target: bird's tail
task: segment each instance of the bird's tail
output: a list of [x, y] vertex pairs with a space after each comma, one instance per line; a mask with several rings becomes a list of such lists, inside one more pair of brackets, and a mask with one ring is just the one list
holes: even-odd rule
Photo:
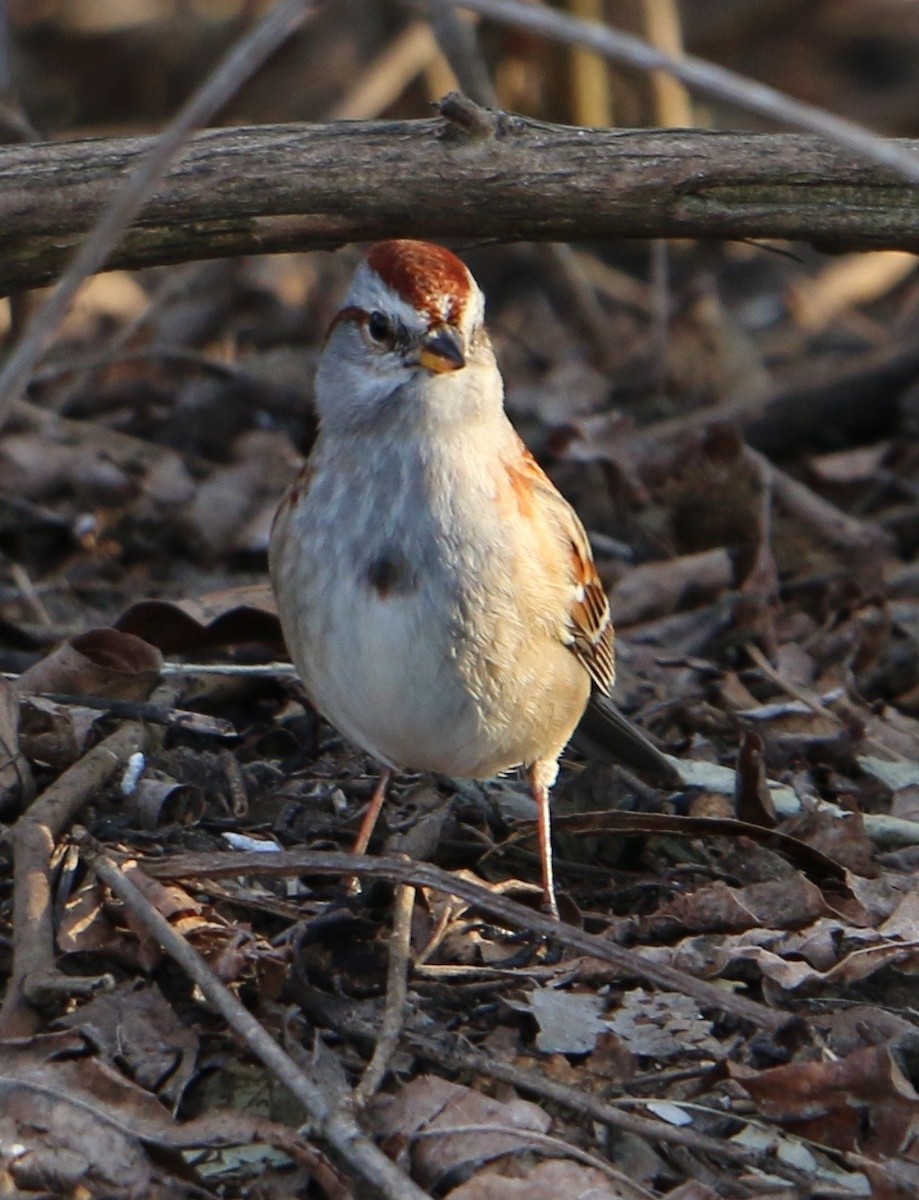
[[574, 744], [588, 756], [619, 763], [657, 786], [675, 788], [681, 786], [681, 778], [676, 767], [646, 735], [624, 717], [610, 697], [595, 689], [592, 693], [587, 708], [574, 734]]

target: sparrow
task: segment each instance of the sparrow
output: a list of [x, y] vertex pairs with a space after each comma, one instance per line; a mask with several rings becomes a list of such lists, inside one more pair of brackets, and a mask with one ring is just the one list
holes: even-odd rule
[[517, 434], [504, 410], [502, 378], [484, 322], [484, 295], [462, 260], [443, 247], [409, 239], [375, 243], [357, 270], [329, 330], [316, 375], [315, 396], [319, 430], [310, 458], [280, 503], [270, 540], [269, 565], [285, 639], [311, 703], [339, 732], [382, 764], [382, 773], [358, 836], [355, 853], [365, 852], [393, 771], [409, 769], [483, 781], [522, 766], [535, 801], [544, 909], [558, 917], [550, 837], [550, 795], [562, 751], [587, 711], [593, 738], [611, 742], [614, 756], [662, 779], [673, 770], [662, 754], [612, 706], [609, 696], [614, 680], [614, 630], [584, 527]]

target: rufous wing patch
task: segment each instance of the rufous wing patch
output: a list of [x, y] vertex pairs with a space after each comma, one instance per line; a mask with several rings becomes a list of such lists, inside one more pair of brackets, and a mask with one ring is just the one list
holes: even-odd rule
[[280, 519], [293, 510], [308, 493], [315, 475], [315, 469], [311, 462], [307, 461], [300, 470], [280, 502], [272, 522], [272, 535]]
[[604, 692], [610, 692], [614, 681], [614, 634], [607, 596], [591, 556], [573, 540], [571, 544], [571, 559], [576, 588], [576, 598], [571, 611], [573, 633], [572, 650], [588, 671], [597, 687]]
[[570, 640], [569, 647], [585, 668], [598, 688], [607, 693], [611, 689], [614, 679], [614, 634], [606, 592], [596, 570], [586, 533], [573, 510], [542, 469], [521, 439], [518, 454], [511, 463], [505, 463], [509, 492], [522, 518], [532, 520], [541, 508], [557, 520], [549, 525], [539, 524], [551, 540], [554, 554], [558, 536], [567, 537], [571, 579], [574, 597], [569, 615]]
[[526, 518], [533, 518], [538, 504], [537, 492], [542, 491], [557, 492], [554, 486], [524, 443], [519, 441], [519, 455], [511, 462], [504, 463], [510, 490], [520, 515]]

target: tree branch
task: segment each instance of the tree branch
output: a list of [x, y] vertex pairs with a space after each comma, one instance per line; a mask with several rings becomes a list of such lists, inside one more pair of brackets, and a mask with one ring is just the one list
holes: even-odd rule
[[[829, 249], [919, 248], [919, 194], [911, 184], [814, 136], [666, 130], [589, 130], [545, 124], [497, 113], [461, 126], [465, 102], [449, 98], [441, 104], [446, 119], [399, 122], [346, 122], [211, 130], [196, 134], [108, 263], [133, 267], [213, 257], [337, 246], [348, 241], [405, 235], [448, 239], [557, 241], [623, 237], [781, 238], [810, 241]], [[125, 175], [152, 143], [144, 137], [0, 147], [0, 291], [9, 292], [47, 282], [59, 271]]]

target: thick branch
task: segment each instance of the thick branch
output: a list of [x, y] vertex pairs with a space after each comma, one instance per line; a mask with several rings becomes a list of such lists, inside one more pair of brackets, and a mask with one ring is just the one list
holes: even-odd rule
[[[468, 130], [441, 119], [405, 122], [354, 122], [212, 130], [196, 135], [111, 260], [113, 266], [138, 266], [219, 256], [334, 246], [346, 241], [398, 235], [479, 240], [578, 240], [619, 237], [789, 238], [837, 248], [919, 248], [919, 193], [913, 186], [813, 136], [691, 131], [586, 130], [543, 124], [501, 114]], [[150, 140], [127, 138], [0, 148], [0, 291], [16, 290], [51, 280]]]

